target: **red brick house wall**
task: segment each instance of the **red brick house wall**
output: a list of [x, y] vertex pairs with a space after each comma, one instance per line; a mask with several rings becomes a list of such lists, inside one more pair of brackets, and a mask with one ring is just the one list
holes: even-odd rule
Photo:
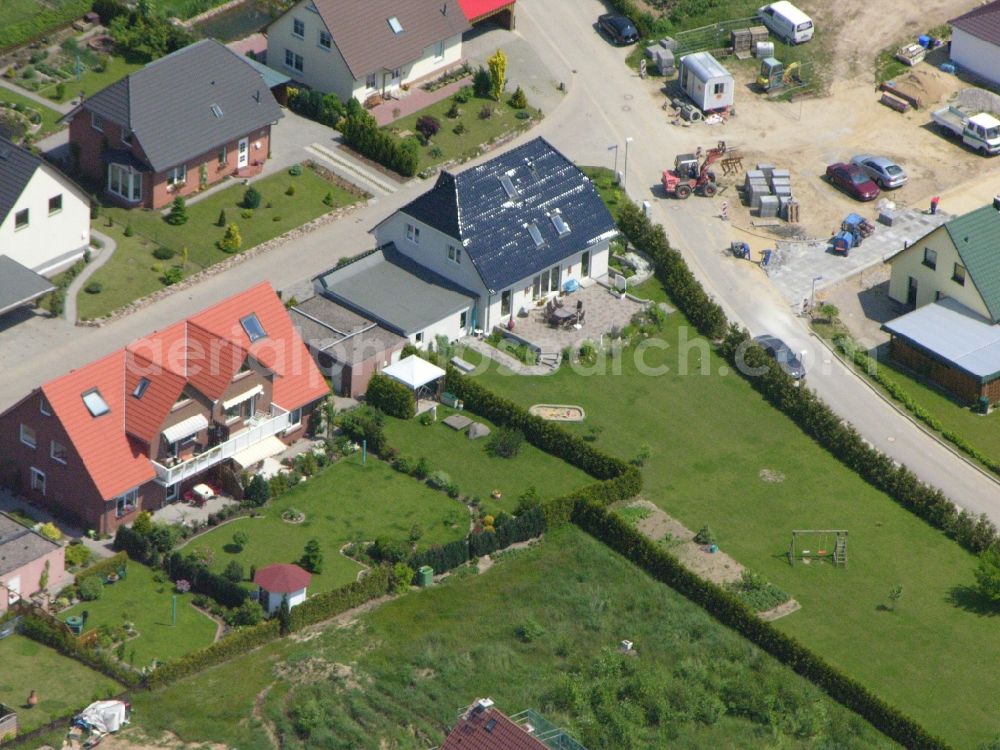
[[890, 343], [890, 356], [896, 361], [936, 384], [967, 404], [975, 404], [981, 395], [988, 397], [992, 405], [1000, 402], [1000, 378], [984, 384], [980, 383], [978, 379], [945, 364], [917, 350], [901, 339], [893, 338]]
[[186, 182], [172, 188], [167, 184], [168, 172], [143, 173], [142, 200], [138, 203], [131, 203], [107, 191], [107, 166], [100, 156], [107, 150], [128, 151], [141, 161], [147, 161], [138, 136], [133, 135], [131, 146], [121, 140], [122, 126], [105, 118], [102, 126], [103, 132], [93, 128], [91, 111], [84, 109], [71, 120], [69, 130], [70, 143], [77, 145], [79, 156], [77, 166], [88, 179], [101, 187], [103, 194], [123, 205], [158, 209], [168, 206], [177, 195], [188, 196], [201, 190], [201, 164], [207, 165], [207, 185], [213, 185], [228, 176], [234, 177], [256, 173], [255, 166], [260, 167], [267, 159], [270, 152], [270, 125], [247, 134], [249, 142], [248, 166], [241, 170], [237, 168], [239, 138], [225, 144], [226, 153], [224, 162], [218, 161], [222, 146], [197, 155], [193, 155], [186, 160]]

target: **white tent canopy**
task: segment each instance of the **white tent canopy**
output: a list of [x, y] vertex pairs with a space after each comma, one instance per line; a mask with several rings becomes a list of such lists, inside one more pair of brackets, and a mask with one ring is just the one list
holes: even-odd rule
[[77, 718], [82, 720], [94, 730], [102, 733], [115, 732], [124, 724], [128, 723], [126, 707], [125, 702], [114, 700], [109, 701], [100, 701], [90, 704]]
[[410, 355], [387, 367], [382, 371], [385, 375], [415, 390], [445, 376], [446, 372], [442, 369], [422, 358], [416, 355]]

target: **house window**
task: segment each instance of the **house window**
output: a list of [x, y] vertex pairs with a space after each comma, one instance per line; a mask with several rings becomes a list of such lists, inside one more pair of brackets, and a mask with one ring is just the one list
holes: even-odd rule
[[444, 50], [445, 46], [443, 40], [434, 45], [434, 57], [437, 61], [443, 59], [444, 55]]
[[37, 444], [35, 430], [26, 425], [22, 424], [20, 426], [20, 442], [33, 449], [35, 449]]
[[448, 245], [448, 259], [456, 264], [460, 264], [461, 262], [462, 253], [461, 248], [452, 245]]
[[62, 194], [58, 194], [58, 195], [51, 197], [48, 202], [48, 212], [50, 216], [61, 211], [63, 206]]
[[725, 83], [714, 83], [713, 93], [716, 95], [722, 95], [725, 90]]
[[925, 248], [924, 253], [923, 264], [932, 270], [936, 269], [937, 252], [929, 248]]
[[240, 322], [251, 344], [252, 343], [263, 338], [267, 335], [255, 313], [251, 314], [241, 319]]
[[182, 164], [183, 165], [175, 166], [167, 171], [167, 184], [172, 187], [185, 184], [187, 172], [186, 165]]
[[467, 326], [467, 311], [462, 311], [460, 314], [459, 327], [464, 330]]
[[556, 229], [557, 234], [560, 238], [564, 237], [570, 233], [570, 228], [559, 211], [557, 211], [552, 214], [550, 218], [554, 228]]
[[227, 150], [226, 146], [222, 146], [219, 150], [217, 156], [218, 166], [225, 166], [227, 163]]
[[227, 424], [240, 419], [250, 419], [255, 413], [256, 402], [257, 396], [255, 395], [224, 410], [224, 417]]
[[501, 293], [501, 309], [500, 313], [503, 318], [511, 314], [511, 299], [512, 295], [511, 290], [506, 290]]
[[116, 504], [116, 514], [119, 518], [136, 509], [138, 500], [138, 488], [136, 488], [113, 499]]
[[332, 38], [330, 33], [324, 30], [320, 30], [318, 34], [318, 46], [322, 48], [327, 50], [331, 49], [332, 43]]
[[31, 490], [44, 496], [46, 493], [46, 477], [45, 473], [34, 467], [30, 467], [30, 482]]
[[304, 21], [297, 19], [293, 19], [293, 35], [299, 38], [304, 38], [305, 30], [305, 26]]
[[584, 251], [581, 257], [581, 276], [588, 276], [590, 272], [590, 251]]
[[133, 397], [137, 399], [141, 399], [145, 393], [150, 383], [149, 379], [145, 377], [140, 378], [140, 379], [132, 393]]
[[92, 417], [99, 417], [109, 412], [110, 408], [97, 388], [96, 388], [81, 394], [85, 405]]
[[387, 19], [388, 24], [393, 33], [397, 35], [403, 32], [403, 28], [400, 22], [396, 16], [394, 16]]
[[39, 410], [42, 415], [49, 416], [52, 414], [51, 409], [47, 401], [44, 396], [39, 396]]
[[24, 209], [15, 213], [15, 231], [28, 227], [29, 223], [29, 209]]
[[965, 267], [959, 263], [955, 263], [953, 270], [952, 280], [961, 285], [965, 286], [966, 272]]
[[168, 502], [172, 502], [178, 500], [180, 496], [181, 483], [178, 482], [166, 488], [165, 500]]
[[93, 128], [99, 132], [104, 132], [104, 118], [95, 112], [91, 112], [91, 124]]
[[50, 454], [51, 458], [63, 464], [67, 464], [67, 450], [65, 446], [53, 440], [50, 444]]
[[420, 228], [408, 223], [406, 225], [406, 239], [414, 244], [419, 244], [420, 238]]
[[402, 78], [402, 73], [401, 68], [394, 68], [391, 75], [392, 79], [398, 80]]
[[377, 84], [377, 73], [372, 73], [367, 75], [365, 84], [366, 88], [370, 90], [376, 88]]
[[419, 345], [419, 344], [423, 343], [424, 337], [424, 336], [423, 332], [420, 332], [415, 335], [415, 343]]
[[131, 202], [137, 202], [141, 200], [142, 188], [142, 175], [134, 172], [128, 167], [117, 164], [109, 164], [107, 190]]
[[127, 145], [131, 145], [132, 141], [132, 131], [127, 127], [123, 126], [121, 130], [121, 139], [122, 143]]
[[302, 419], [302, 409], [301, 407], [291, 411], [289, 415], [289, 429], [297, 427], [301, 425]]
[[555, 266], [550, 271], [550, 281], [549, 292], [559, 292], [560, 270], [560, 266]]
[[286, 67], [293, 69], [299, 72], [303, 72], [304, 66], [304, 61], [302, 56], [292, 52], [291, 50], [285, 49], [285, 63]]

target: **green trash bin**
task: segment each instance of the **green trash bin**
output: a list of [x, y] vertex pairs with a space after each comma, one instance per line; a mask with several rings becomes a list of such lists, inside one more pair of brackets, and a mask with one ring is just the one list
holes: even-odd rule
[[417, 584], [421, 587], [426, 587], [433, 584], [434, 569], [430, 566], [425, 565], [420, 567], [418, 571]]
[[978, 400], [978, 412], [985, 415], [989, 413], [990, 401], [988, 397], [984, 396], [980, 396]]

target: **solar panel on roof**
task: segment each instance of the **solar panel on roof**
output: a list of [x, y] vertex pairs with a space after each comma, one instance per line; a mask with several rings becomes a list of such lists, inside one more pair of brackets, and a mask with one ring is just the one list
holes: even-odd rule
[[93, 417], [99, 417], [109, 412], [110, 408], [98, 390], [96, 388], [82, 394], [82, 398], [86, 407]]

